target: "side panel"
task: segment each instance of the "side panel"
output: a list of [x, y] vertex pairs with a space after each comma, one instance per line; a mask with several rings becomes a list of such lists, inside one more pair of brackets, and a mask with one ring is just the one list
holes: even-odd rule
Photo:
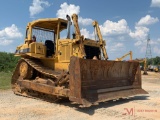
[[72, 43], [69, 43], [69, 40], [68, 42], [61, 40], [61, 42], [59, 42], [58, 51], [58, 62], [70, 62], [70, 58], [72, 54]]
[[34, 42], [29, 44], [30, 52], [33, 53], [37, 54], [41, 54], [45, 56], [46, 54], [46, 48], [42, 43]]
[[55, 70], [55, 60], [54, 59], [50, 59], [44, 58], [46, 59], [41, 59], [41, 61], [43, 64], [45, 66], [54, 70]]

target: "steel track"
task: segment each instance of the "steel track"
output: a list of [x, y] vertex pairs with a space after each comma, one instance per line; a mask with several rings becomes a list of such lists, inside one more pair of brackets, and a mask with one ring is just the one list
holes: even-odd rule
[[17, 83], [18, 80], [22, 80], [22, 79], [19, 74], [19, 67], [21, 63], [21, 62], [25, 61], [27, 63], [34, 69], [42, 75], [48, 78], [54, 79], [55, 81], [59, 81], [61, 79], [62, 75], [60, 72], [57, 72], [52, 69], [45, 67], [40, 60], [36, 59], [21, 58], [17, 64], [17, 65], [14, 72], [13, 73], [11, 82], [12, 86], [12, 90], [13, 90], [15, 94], [26, 97], [46, 100], [49, 101], [47, 100], [54, 102], [58, 100], [58, 97], [56, 96], [46, 94], [38, 92], [38, 91], [29, 90], [25, 88], [21, 88]]

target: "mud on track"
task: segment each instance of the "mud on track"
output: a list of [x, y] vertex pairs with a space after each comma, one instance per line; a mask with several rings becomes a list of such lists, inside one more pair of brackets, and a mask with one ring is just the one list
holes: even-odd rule
[[108, 120], [106, 119], [115, 120], [159, 120], [160, 118], [160, 74], [152, 72], [147, 76], [142, 75], [143, 87], [148, 93], [150, 94], [141, 96], [131, 97], [127, 99], [122, 99], [115, 101], [110, 101], [103, 103], [101, 103], [97, 106], [93, 106], [89, 108], [79, 108], [78, 105], [71, 104], [69, 101], [61, 101], [57, 103], [53, 103], [35, 99], [28, 98], [20, 96], [14, 95], [12, 91], [10, 90], [4, 91], [0, 90], [0, 120], [54, 120]]

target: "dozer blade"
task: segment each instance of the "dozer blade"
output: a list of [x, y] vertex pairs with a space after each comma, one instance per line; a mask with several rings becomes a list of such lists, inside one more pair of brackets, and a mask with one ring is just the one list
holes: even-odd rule
[[91, 106], [92, 104], [96, 104], [100, 102], [117, 99], [125, 97], [132, 96], [139, 94], [147, 94], [147, 92], [141, 88], [141, 73], [139, 65], [139, 63], [134, 61], [113, 61], [99, 60], [95, 60], [83, 59], [75, 57], [71, 57], [69, 72], [70, 76], [69, 87], [70, 85], [70, 94], [69, 98], [70, 100], [78, 103], [83, 105], [87, 107]]

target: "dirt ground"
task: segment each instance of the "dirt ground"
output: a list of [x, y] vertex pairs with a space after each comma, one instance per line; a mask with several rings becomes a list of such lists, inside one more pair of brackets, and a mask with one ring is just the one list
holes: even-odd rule
[[0, 120], [160, 120], [160, 73], [149, 72], [149, 75], [147, 76], [142, 75], [143, 87], [149, 94], [145, 95], [138, 96], [127, 98], [129, 99], [123, 99], [115, 101], [110, 101], [103, 103], [98, 104], [100, 105], [89, 107], [91, 108], [79, 108], [78, 105], [71, 104], [71, 103], [67, 101], [58, 103], [52, 103], [40, 100], [14, 95], [12, 91], [10, 90], [4, 91], [0, 91]]

